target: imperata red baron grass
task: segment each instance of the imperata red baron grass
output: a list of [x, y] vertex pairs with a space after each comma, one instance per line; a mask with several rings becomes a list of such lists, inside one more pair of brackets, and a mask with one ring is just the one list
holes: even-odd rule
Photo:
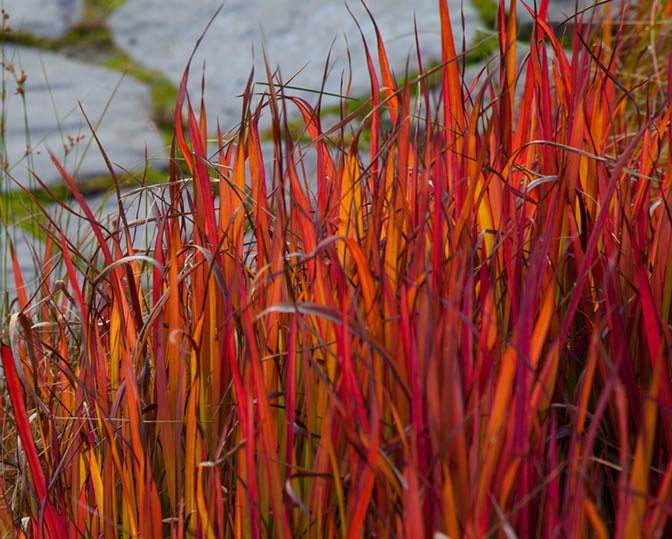
[[[3, 392], [1, 409], [0, 526], [8, 537], [509, 537], [663, 537], [672, 532], [672, 392], [670, 388], [672, 271], [672, 179], [669, 75], [672, 3], [653, 1], [582, 13], [560, 32], [545, 23], [548, 1], [539, 2], [529, 46], [518, 43], [514, 0], [510, 16], [499, 6], [498, 67], [469, 87], [463, 83], [463, 56], [455, 49], [447, 3], [437, 2], [443, 45], [443, 63], [429, 71], [417, 51], [418, 77], [399, 83], [389, 68], [382, 36], [366, 51], [372, 96], [355, 111], [344, 106], [340, 123], [325, 132], [320, 123], [320, 105], [291, 94], [268, 70], [264, 96], [245, 91], [240, 126], [232, 138], [219, 137], [216, 157], [209, 156], [205, 107], [195, 112], [186, 96], [186, 73], [177, 104], [171, 180], [150, 216], [156, 230], [149, 250], [138, 250], [122, 205], [114, 227], [99, 224], [71, 178], [63, 171], [91, 231], [95, 248], [89, 252], [70, 240], [53, 220], [45, 225], [46, 248], [60, 264], [47, 262], [36, 294], [28, 297], [14, 256], [18, 296], [2, 334]], [[258, 126], [261, 115], [271, 117], [272, 155], [264, 155]], [[317, 172], [309, 178], [300, 157], [304, 151], [316, 154]], [[299, 110], [304, 127], [288, 126], [287, 110]]]

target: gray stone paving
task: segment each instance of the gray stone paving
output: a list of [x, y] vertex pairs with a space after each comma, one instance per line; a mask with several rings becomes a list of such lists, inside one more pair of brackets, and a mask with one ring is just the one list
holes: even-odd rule
[[94, 126], [102, 119], [96, 131], [111, 161], [131, 170], [143, 168], [145, 144], [150, 157], [163, 156], [167, 154], [159, 133], [150, 118], [152, 108], [151, 97], [147, 87], [130, 77], [123, 77], [120, 72], [68, 59], [62, 56], [29, 48], [5, 46], [5, 62], [11, 62], [17, 72], [22, 67], [28, 76], [25, 85], [26, 113], [32, 153], [26, 156], [27, 147], [24, 108], [20, 96], [15, 94], [16, 84], [10, 77], [4, 111], [6, 131], [5, 143], [10, 174], [23, 185], [30, 185], [29, 167], [46, 183], [61, 181], [61, 177], [48, 156], [47, 148], [51, 149], [59, 159], [63, 160], [69, 173], [76, 172], [79, 179], [108, 174], [104, 161], [94, 141], [85, 153], [85, 147], [92, 137], [83, 115], [78, 106], [80, 100], [85, 113]]
[[[333, 40], [332, 67], [326, 90], [339, 94], [341, 73], [347, 68], [346, 43], [351, 53], [353, 75], [351, 95], [366, 95], [370, 90], [365, 55], [359, 31], [342, 0], [228, 0], [203, 40], [192, 65], [190, 90], [193, 101], [198, 102], [202, 61], [206, 59], [206, 104], [211, 118], [217, 117], [224, 128], [234, 127], [240, 118], [241, 100], [234, 97], [244, 90], [251, 66], [255, 65], [255, 81], [266, 81], [262, 50], [264, 45], [272, 68], [279, 65], [284, 82], [301, 70], [292, 81], [292, 86], [319, 89], [329, 48]], [[196, 40], [220, 2], [216, 0], [127, 0], [126, 4], [112, 14], [108, 21], [116, 43], [135, 59], [165, 75], [178, 85]], [[382, 32], [391, 66], [397, 76], [403, 76], [408, 57], [411, 71], [417, 71], [413, 30], [413, 14], [416, 16], [422, 53], [425, 61], [440, 59], [440, 23], [436, 0], [401, 1], [397, 0], [370, 0], [368, 4]], [[371, 23], [360, 2], [350, 2], [350, 7], [363, 29], [375, 62], [377, 58], [375, 36]], [[463, 7], [467, 44], [471, 43], [476, 29], [481, 23], [473, 7], [467, 0]], [[450, 4], [456, 43], [462, 43], [461, 1], [451, 0]], [[327, 106], [338, 104], [338, 99], [324, 99], [323, 104]], [[315, 101], [314, 94], [302, 93], [302, 97]]]
[[71, 25], [81, 18], [83, 6], [83, 0], [4, 0], [4, 9], [10, 16], [8, 23], [16, 31], [28, 33], [41, 37], [50, 38], [57, 38], [65, 34]]

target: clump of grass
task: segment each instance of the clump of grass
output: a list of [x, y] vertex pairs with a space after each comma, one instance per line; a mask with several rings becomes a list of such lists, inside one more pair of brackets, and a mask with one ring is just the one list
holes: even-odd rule
[[[538, 19], [524, 63], [516, 63], [516, 22], [501, 11], [499, 81], [486, 80], [469, 95], [463, 84], [445, 1], [439, 3], [443, 45], [439, 102], [431, 101], [421, 60], [418, 80], [395, 83], [379, 35], [377, 64], [367, 50], [372, 96], [325, 133], [320, 124], [320, 107], [281, 89], [268, 74], [269, 91], [257, 102], [246, 87], [240, 131], [209, 162], [204, 105], [197, 114], [186, 97], [187, 72], [178, 94], [174, 146], [189, 174], [181, 179], [177, 165], [148, 217], [156, 226], [150, 250], [137, 250], [131, 239], [135, 226], [122, 207], [115, 226], [99, 224], [75, 184], [62, 172], [92, 230], [92, 248], [70, 241], [54, 222], [47, 225], [46, 251], [60, 254], [62, 275], [47, 261], [38, 293], [29, 299], [17, 271], [18, 296], [1, 351], [8, 393], [1, 409], [0, 523], [17, 534], [164, 537], [423, 536], [618, 537], [665, 536], [670, 530], [672, 423], [670, 377], [672, 283], [670, 166], [671, 90], [669, 84], [669, 32], [642, 37], [647, 27], [606, 19], [600, 29], [575, 26], [572, 52], [565, 52], [551, 28]], [[261, 113], [272, 117], [273, 160], [265, 162], [257, 126]], [[670, 4], [641, 5], [635, 20], [670, 20]], [[309, 141], [289, 130], [284, 112], [291, 106], [301, 111]], [[420, 120], [411, 114], [411, 86], [420, 84], [425, 105]], [[315, 152], [318, 168], [314, 176], [300, 165], [301, 152]], [[639, 53], [655, 57], [654, 68], [631, 61]], [[514, 90], [522, 84], [520, 105], [515, 107]]]

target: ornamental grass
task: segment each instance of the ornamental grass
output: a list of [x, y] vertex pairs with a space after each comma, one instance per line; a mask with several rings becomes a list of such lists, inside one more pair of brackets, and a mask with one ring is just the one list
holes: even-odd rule
[[[528, 45], [517, 42], [516, 1], [498, 10], [498, 53], [473, 83], [465, 82], [464, 52], [456, 49], [450, 24], [460, 19], [438, 1], [443, 55], [441, 63], [427, 68], [419, 46], [409, 65], [419, 74], [399, 80], [390, 70], [382, 35], [365, 49], [372, 95], [353, 107], [345, 83], [339, 122], [323, 127], [320, 98], [306, 99], [266, 68], [264, 93], [253, 92], [254, 75], [243, 94], [240, 126], [229, 136], [207, 124], [203, 97], [195, 109], [186, 91], [187, 67], [177, 100], [170, 180], [163, 188], [143, 187], [152, 202], [148, 215], [132, 220], [121, 203], [115, 220], [103, 224], [56, 158], [92, 239], [88, 246], [70, 239], [57, 220], [44, 221], [45, 259], [35, 293], [28, 293], [14, 255], [17, 297], [2, 328], [3, 393], [0, 408], [0, 526], [8, 537], [522, 537], [664, 537], [672, 533], [672, 316], [672, 169], [671, 2], [614, 3], [581, 13], [559, 29], [545, 22], [548, 0], [539, 2]], [[135, 231], [151, 223], [150, 242], [139, 246]], [[306, 154], [315, 157], [315, 172], [305, 165]], [[262, 122], [271, 126], [265, 143]]]

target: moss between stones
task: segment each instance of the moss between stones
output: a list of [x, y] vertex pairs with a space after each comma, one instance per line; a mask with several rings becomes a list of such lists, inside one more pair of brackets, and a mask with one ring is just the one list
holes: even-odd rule
[[[30, 196], [21, 191], [3, 192], [0, 202], [0, 221], [4, 223], [13, 223], [19, 226], [34, 237], [44, 239], [44, 233], [40, 225], [46, 225], [46, 220], [41, 209], [54, 204], [54, 199], [66, 202], [74, 198], [66, 183], [56, 183], [48, 187], [54, 197], [42, 189], [35, 189], [30, 191]], [[124, 175], [117, 176], [121, 188], [130, 188], [145, 185], [154, 185], [164, 183], [168, 180], [168, 174], [149, 167], [136, 176]], [[99, 176], [76, 182], [79, 189], [84, 195], [93, 195], [109, 190], [113, 183], [111, 176]]]
[[119, 8], [125, 4], [126, 0], [85, 0], [84, 7], [83, 18], [89, 20], [101, 20], [105, 18], [115, 10]]
[[[0, 47], [10, 43], [59, 53], [69, 57], [125, 72], [149, 86], [153, 104], [152, 118], [159, 129], [166, 144], [170, 144], [172, 138], [175, 102], [177, 97], [177, 88], [164, 76], [133, 61], [114, 44], [111, 34], [104, 20], [110, 13], [124, 4], [126, 0], [86, 0], [82, 20], [72, 26], [65, 35], [57, 39], [41, 38], [25, 32], [0, 32]], [[50, 196], [39, 188], [30, 192], [37, 204], [23, 192], [3, 192], [0, 207], [0, 220], [6, 223], [14, 222], [37, 237], [41, 236], [41, 229], [30, 222], [41, 214], [38, 206], [45, 206], [53, 202]], [[85, 194], [95, 194], [109, 189], [113, 184], [113, 178], [107, 174], [103, 176], [84, 178], [77, 182], [79, 189]], [[165, 172], [152, 168], [140, 174], [148, 185], [165, 182], [168, 176]], [[68, 200], [73, 196], [65, 183], [50, 185], [51, 192], [60, 200]], [[141, 179], [125, 175], [118, 178], [122, 186], [140, 185]]]
[[481, 19], [488, 29], [493, 30], [496, 28], [498, 4], [495, 0], [472, 0], [473, 5], [477, 11]]
[[120, 49], [114, 43], [111, 34], [104, 20], [112, 11], [124, 4], [125, 0], [87, 0], [84, 8], [83, 19], [71, 27], [65, 35], [57, 39], [40, 38], [30, 34], [21, 32], [0, 32], [0, 44], [13, 43], [59, 53], [72, 58], [104, 66], [124, 72], [148, 85], [153, 99], [153, 108], [152, 117], [164, 136], [172, 136], [174, 106], [177, 96], [177, 87], [164, 76], [133, 61]]
[[109, 54], [101, 64], [109, 68], [125, 72], [149, 86], [153, 102], [152, 118], [163, 133], [172, 137], [174, 122], [174, 113], [177, 96], [177, 87], [166, 77], [135, 62], [122, 52], [115, 48], [114, 53]]

